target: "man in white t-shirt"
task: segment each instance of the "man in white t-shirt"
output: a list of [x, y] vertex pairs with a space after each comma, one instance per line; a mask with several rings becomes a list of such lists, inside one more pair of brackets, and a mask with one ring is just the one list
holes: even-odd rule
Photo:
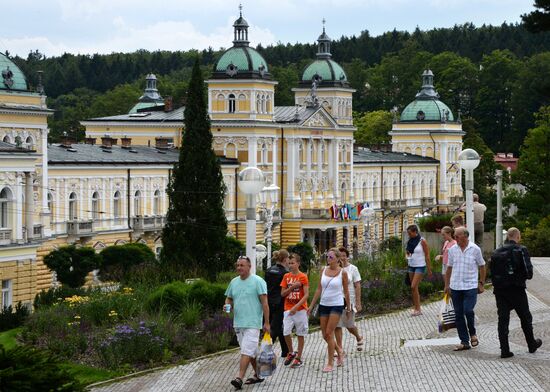
[[348, 282], [353, 284], [348, 284], [350, 301], [352, 311], [343, 314], [335, 330], [335, 334], [337, 345], [342, 349], [343, 339], [343, 332], [342, 328], [347, 328], [350, 333], [356, 338], [358, 351], [363, 351], [364, 339], [359, 333], [357, 326], [355, 324], [355, 315], [362, 310], [361, 297], [361, 277], [358, 268], [349, 262], [349, 252], [344, 246], [338, 249], [342, 255], [341, 260], [342, 267], [348, 276]]

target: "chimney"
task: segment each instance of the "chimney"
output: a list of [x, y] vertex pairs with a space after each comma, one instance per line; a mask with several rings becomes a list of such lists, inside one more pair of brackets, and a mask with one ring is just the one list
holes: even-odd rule
[[164, 100], [164, 111], [167, 112], [171, 112], [173, 109], [173, 101], [171, 96], [167, 96]]
[[132, 148], [131, 147], [131, 138], [128, 138], [125, 134], [125, 136], [121, 138], [121, 148], [128, 149]]
[[96, 143], [96, 138], [91, 137], [87, 137], [84, 139], [85, 143], [86, 144], [91, 145], [95, 145]]
[[155, 139], [155, 147], [158, 149], [168, 149], [168, 139], [162, 137], [158, 137], [156, 138]]
[[112, 146], [117, 144], [117, 140], [116, 138], [112, 138], [108, 135], [106, 134], [105, 136], [101, 138], [102, 143], [102, 147], [107, 148], [111, 148]]
[[67, 133], [68, 132], [63, 132], [63, 134], [60, 139], [61, 144], [63, 147], [70, 148], [74, 140], [73, 138], [68, 136]]

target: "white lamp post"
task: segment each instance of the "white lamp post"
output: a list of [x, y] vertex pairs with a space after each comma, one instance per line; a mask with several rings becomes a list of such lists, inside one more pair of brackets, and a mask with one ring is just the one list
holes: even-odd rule
[[[272, 235], [273, 219], [274, 212], [276, 208], [280, 188], [276, 184], [272, 184], [269, 186], [264, 187], [260, 193], [260, 200], [265, 213], [266, 223], [265, 221], [266, 231], [267, 255], [267, 267], [268, 269], [271, 265]], [[271, 203], [271, 207], [267, 208], [267, 200], [268, 196]]]
[[375, 217], [375, 211], [371, 207], [367, 207], [361, 210], [360, 216], [363, 221], [364, 225], [364, 250], [369, 258], [372, 254], [372, 248], [370, 238], [370, 224], [374, 221]]
[[466, 210], [466, 223], [469, 230], [471, 242], [475, 242], [474, 218], [473, 215], [473, 187], [474, 183], [473, 174], [473, 170], [478, 167], [480, 160], [479, 154], [474, 149], [465, 149], [459, 154], [458, 159], [460, 166], [465, 172]]
[[251, 273], [256, 274], [256, 214], [256, 195], [261, 192], [262, 188], [264, 187], [265, 179], [263, 172], [259, 169], [255, 167], [248, 167], [241, 171], [238, 177], [239, 183], [238, 183], [240, 191], [246, 194], [247, 199], [246, 208], [246, 254], [251, 261]]

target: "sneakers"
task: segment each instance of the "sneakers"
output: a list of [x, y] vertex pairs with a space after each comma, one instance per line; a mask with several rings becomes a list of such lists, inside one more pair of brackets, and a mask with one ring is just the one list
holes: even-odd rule
[[284, 366], [288, 366], [292, 363], [295, 358], [297, 354], [296, 352], [292, 352], [294, 353], [289, 353], [286, 358], [284, 362]]
[[499, 356], [503, 359], [510, 358], [514, 356], [513, 352], [507, 351], [505, 352], [501, 352], [501, 356]]
[[538, 348], [542, 346], [542, 340], [540, 339], [535, 339], [535, 346], [529, 348], [529, 353], [534, 353], [536, 352]]
[[292, 368], [299, 368], [303, 366], [303, 363], [301, 359], [299, 358], [295, 358], [290, 366]]

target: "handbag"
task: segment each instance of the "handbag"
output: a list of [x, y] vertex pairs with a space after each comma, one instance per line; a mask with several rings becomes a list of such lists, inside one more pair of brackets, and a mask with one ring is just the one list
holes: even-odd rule
[[273, 350], [273, 342], [270, 334], [266, 332], [262, 340], [260, 348], [260, 352], [258, 356], [259, 376], [262, 377], [272, 376], [276, 369], [277, 365], [277, 359], [275, 354]]
[[456, 318], [455, 311], [453, 306], [452, 301], [447, 294], [445, 294], [441, 304], [439, 317], [438, 324], [438, 329], [440, 333], [456, 327]]

